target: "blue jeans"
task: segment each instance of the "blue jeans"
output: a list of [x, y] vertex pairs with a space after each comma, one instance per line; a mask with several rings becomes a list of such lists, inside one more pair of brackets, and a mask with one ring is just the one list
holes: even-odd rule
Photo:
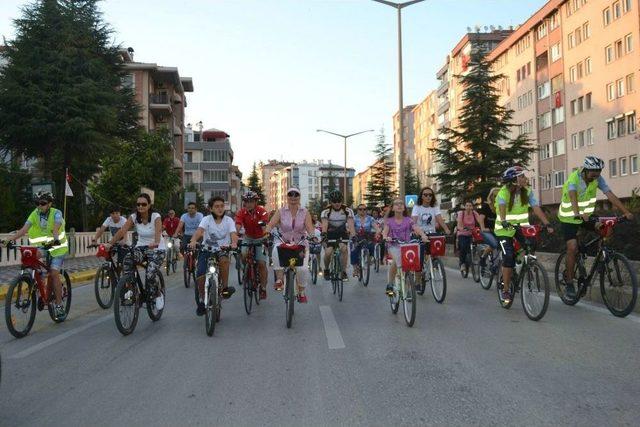
[[484, 231], [486, 232], [482, 232], [484, 243], [491, 247], [493, 250], [497, 249], [497, 240], [493, 233], [489, 231]]
[[459, 261], [459, 265], [462, 266], [466, 261], [467, 254], [469, 253], [472, 239], [472, 237], [470, 236], [459, 235], [458, 238]]
[[351, 265], [357, 265], [359, 264], [359, 260], [360, 254], [361, 249], [365, 244], [369, 251], [369, 254], [372, 256], [374, 252], [374, 246], [373, 242], [367, 241], [362, 241], [355, 245], [354, 247], [350, 254], [350, 257]]

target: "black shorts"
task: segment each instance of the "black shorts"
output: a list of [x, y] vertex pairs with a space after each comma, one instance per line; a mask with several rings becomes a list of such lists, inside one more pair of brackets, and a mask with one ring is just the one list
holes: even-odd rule
[[585, 222], [578, 224], [561, 222], [561, 226], [565, 241], [573, 240], [577, 239], [578, 231], [582, 228], [591, 231], [595, 231], [595, 223], [591, 222]]
[[525, 246], [526, 240], [518, 228], [514, 237], [498, 236], [498, 249], [503, 253], [502, 262], [503, 267], [508, 268], [514, 268], [516, 263], [516, 257], [514, 245], [514, 238], [520, 242], [521, 246]]
[[329, 240], [333, 240], [342, 239], [344, 244], [345, 243], [349, 240], [349, 234], [345, 231], [339, 230], [335, 230], [337, 231], [328, 231], [327, 234], [327, 239]]

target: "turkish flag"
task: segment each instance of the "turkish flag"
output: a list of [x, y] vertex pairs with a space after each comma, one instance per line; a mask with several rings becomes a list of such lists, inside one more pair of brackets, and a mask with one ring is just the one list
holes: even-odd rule
[[562, 105], [562, 99], [560, 91], [555, 94], [555, 108], [560, 108]]
[[402, 267], [403, 271], [413, 271], [417, 272], [421, 271], [420, 252], [420, 246], [416, 242], [411, 244], [406, 244], [401, 246], [401, 257]]

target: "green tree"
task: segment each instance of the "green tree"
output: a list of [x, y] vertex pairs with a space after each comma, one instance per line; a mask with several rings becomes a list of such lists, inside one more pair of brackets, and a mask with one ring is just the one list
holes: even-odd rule
[[317, 215], [319, 219], [322, 210], [324, 209], [324, 205], [320, 199], [318, 198], [311, 198], [308, 203], [307, 208], [311, 214], [312, 215]]
[[405, 166], [405, 175], [404, 179], [405, 183], [405, 193], [408, 195], [419, 195], [421, 187], [417, 174], [415, 173], [410, 161], [407, 160]]
[[511, 122], [513, 111], [499, 105], [499, 96], [496, 86], [505, 76], [491, 73], [491, 64], [486, 60], [484, 51], [480, 49], [472, 50], [468, 74], [458, 76], [464, 89], [464, 104], [460, 112], [460, 122], [456, 129], [447, 127], [440, 129], [443, 136], [438, 142], [438, 147], [432, 150], [443, 167], [441, 171], [433, 175], [440, 184], [440, 191], [449, 197], [466, 198], [485, 197], [489, 191], [500, 179], [502, 172], [514, 164], [527, 165], [535, 148], [524, 134], [518, 136], [514, 139], [510, 137], [511, 130], [514, 126]]
[[367, 184], [367, 189], [364, 197], [368, 204], [372, 206], [379, 205], [389, 205], [396, 194], [393, 188], [393, 184], [394, 166], [392, 158], [393, 149], [390, 145], [386, 143], [386, 138], [384, 134], [384, 129], [381, 129], [379, 136], [378, 134], [376, 145], [373, 152], [376, 156], [376, 162], [372, 168], [371, 178]]
[[[112, 155], [117, 145], [117, 139], [130, 139], [136, 131], [139, 110], [133, 99], [131, 91], [121, 86], [123, 71], [118, 46], [113, 46], [111, 29], [104, 22], [97, 6], [97, 0], [36, 0], [22, 9], [22, 16], [14, 21], [16, 38], [8, 43], [7, 66], [0, 75], [0, 149], [13, 155], [41, 159], [43, 176], [62, 184], [65, 167], [69, 169], [78, 182], [74, 190], [78, 196], [87, 180], [98, 171], [99, 159]], [[84, 203], [84, 197], [75, 197], [67, 201], [74, 205]], [[73, 226], [77, 219], [68, 217], [68, 224]], [[71, 209], [71, 212], [82, 211], [86, 209]], [[59, 190], [58, 199], [64, 197]]]
[[257, 172], [256, 163], [254, 162], [251, 172], [247, 180], [247, 186], [248, 190], [255, 192], [259, 195], [259, 204], [264, 206], [266, 201], [265, 199], [263, 187], [260, 181], [260, 178]]
[[113, 155], [102, 160], [102, 173], [90, 183], [90, 193], [100, 208], [112, 204], [117, 204], [129, 210], [133, 210], [137, 196], [142, 186], [155, 191], [154, 209], [163, 211], [171, 207], [171, 200], [179, 190], [180, 177], [173, 167], [172, 145], [166, 129], [152, 133], [140, 132], [139, 140], [132, 142], [121, 142], [119, 150]]
[[5, 232], [12, 231], [20, 228], [28, 216], [34, 208], [32, 196], [30, 193], [30, 186], [31, 178], [30, 174], [20, 168], [16, 162], [11, 162], [7, 164], [0, 162], [0, 186], [3, 190], [3, 195], [0, 199], [0, 213], [0, 231]]
[[333, 166], [330, 162], [327, 177], [328, 184], [328, 188], [327, 195], [332, 191], [337, 189], [336, 182], [336, 177], [334, 171]]

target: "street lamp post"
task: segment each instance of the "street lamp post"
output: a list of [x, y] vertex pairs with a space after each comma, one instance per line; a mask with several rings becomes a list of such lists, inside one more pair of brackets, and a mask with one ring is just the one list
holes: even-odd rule
[[389, 6], [397, 9], [398, 29], [398, 62], [399, 84], [399, 140], [398, 155], [399, 159], [398, 176], [398, 181], [399, 196], [403, 199], [405, 194], [404, 171], [405, 166], [404, 155], [404, 133], [403, 100], [403, 79], [402, 56], [402, 38], [401, 15], [401, 10], [406, 7], [423, 1], [425, 0], [414, 0], [401, 3], [397, 3], [385, 0], [372, 0]]
[[343, 138], [344, 142], [344, 179], [343, 192], [346, 204], [347, 191], [348, 187], [347, 182], [348, 182], [347, 169], [347, 139], [354, 136], [369, 132], [373, 132], [373, 130], [367, 130], [347, 135], [344, 135], [325, 130], [319, 129], [318, 128], [317, 132], [321, 132], [329, 134]]

